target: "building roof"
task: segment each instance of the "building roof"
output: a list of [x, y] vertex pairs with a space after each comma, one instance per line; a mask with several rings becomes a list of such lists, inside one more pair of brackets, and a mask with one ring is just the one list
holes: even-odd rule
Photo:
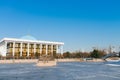
[[13, 41], [17, 42], [21, 42], [25, 43], [29, 42], [32, 43], [36, 43], [49, 44], [53, 44], [64, 45], [64, 43], [62, 42], [57, 42], [47, 41], [43, 41], [37, 40], [30, 36], [26, 36], [28, 37], [24, 37], [20, 39], [16, 38], [3, 38], [0, 42], [0, 43], [4, 41], [11, 42], [15, 42]]

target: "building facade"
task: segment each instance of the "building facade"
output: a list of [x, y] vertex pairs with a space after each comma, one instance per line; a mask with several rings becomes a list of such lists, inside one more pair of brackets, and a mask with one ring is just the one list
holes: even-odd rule
[[34, 39], [32, 38], [34, 37], [29, 37], [28, 39], [28, 36], [20, 39], [14, 38], [3, 38], [0, 42], [0, 55], [5, 57], [12, 58], [12, 57], [17, 58], [38, 58], [38, 57], [46, 55], [53, 56], [55, 57], [57, 53], [63, 54], [63, 47], [64, 43], [62, 42], [56, 42], [46, 41], [42, 41]]

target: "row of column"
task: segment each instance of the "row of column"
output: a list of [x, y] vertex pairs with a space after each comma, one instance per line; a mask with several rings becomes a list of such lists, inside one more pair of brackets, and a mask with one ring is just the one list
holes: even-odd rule
[[[56, 45], [56, 53], [59, 53], [58, 50], [59, 50], [59, 46], [60, 46], [60, 52], [62, 55], [63, 53], [63, 47], [64, 46], [60, 45]], [[23, 44], [21, 41], [20, 46], [20, 56], [22, 56], [23, 46], [22, 48]], [[13, 42], [13, 48], [12, 53], [14, 57], [15, 54], [15, 42]], [[30, 43], [27, 43], [27, 56], [29, 56], [29, 51]], [[48, 53], [48, 44], [46, 44], [46, 56]], [[53, 44], [51, 44], [51, 52], [53, 56]], [[42, 52], [42, 44], [40, 44], [40, 55]], [[36, 51], [36, 44], [34, 44], [34, 54]], [[7, 52], [7, 42], [5, 42], [6, 50], [6, 54]]]

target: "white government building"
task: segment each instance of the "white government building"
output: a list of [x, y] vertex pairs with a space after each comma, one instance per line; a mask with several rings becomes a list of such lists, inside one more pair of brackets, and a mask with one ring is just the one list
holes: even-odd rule
[[23, 57], [21, 58], [25, 58], [30, 57], [28, 58], [38, 57], [44, 55], [49, 55], [54, 56], [58, 53], [63, 54], [63, 47], [64, 43], [62, 42], [56, 42], [46, 41], [42, 41], [38, 40], [31, 36], [25, 36], [21, 38], [3, 38], [0, 42], [0, 55], [4, 57], [10, 57], [19, 58]]

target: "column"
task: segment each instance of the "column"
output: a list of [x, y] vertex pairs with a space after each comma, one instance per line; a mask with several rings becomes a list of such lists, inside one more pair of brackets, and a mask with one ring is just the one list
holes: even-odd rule
[[13, 58], [15, 54], [15, 42], [13, 42]]
[[46, 43], [46, 56], [48, 53], [48, 45]]
[[36, 52], [36, 44], [34, 42], [34, 55]]
[[40, 56], [42, 53], [42, 44], [40, 44]]
[[5, 40], [5, 56], [7, 56], [7, 42]]
[[63, 53], [63, 46], [61, 44], [61, 49], [60, 50], [62, 55]]
[[20, 46], [20, 55], [22, 58], [22, 45], [23, 43], [21, 41]]
[[51, 46], [51, 54], [53, 57], [53, 43]]
[[27, 43], [27, 57], [29, 57], [29, 43]]
[[56, 55], [58, 52], [58, 45], [56, 45]]

